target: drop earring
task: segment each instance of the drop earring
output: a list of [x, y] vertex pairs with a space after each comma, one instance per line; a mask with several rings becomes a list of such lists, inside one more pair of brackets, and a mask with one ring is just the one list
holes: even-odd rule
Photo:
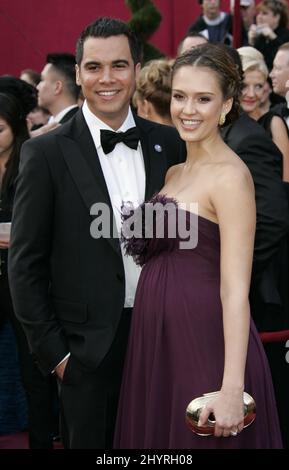
[[226, 113], [224, 112], [222, 112], [219, 119], [219, 124], [220, 126], [224, 125], [224, 124], [226, 120]]

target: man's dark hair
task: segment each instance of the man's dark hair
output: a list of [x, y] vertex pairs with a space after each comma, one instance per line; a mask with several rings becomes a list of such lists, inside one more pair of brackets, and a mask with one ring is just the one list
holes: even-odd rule
[[183, 44], [185, 40], [186, 39], [191, 37], [195, 37], [204, 39], [207, 42], [209, 42], [207, 38], [202, 34], [201, 33], [194, 30], [193, 31], [189, 31], [183, 38], [181, 41], [178, 46], [178, 54], [179, 54], [182, 48]]
[[[16, 85], [10, 86], [7, 80], [7, 89], [5, 83], [5, 77], [1, 77], [0, 96], [0, 117], [5, 121], [6, 121], [11, 130], [13, 135], [13, 139], [11, 151], [7, 164], [0, 190], [0, 198], [8, 202], [10, 191], [13, 186], [14, 180], [18, 171], [21, 147], [24, 142], [29, 139], [29, 135], [27, 127], [26, 116], [24, 110], [26, 111], [30, 110], [29, 100], [28, 96], [30, 92], [30, 88], [28, 87], [35, 88], [24, 81], [23, 83], [23, 90], [18, 86], [18, 79], [11, 77], [11, 84], [14, 78]], [[29, 85], [25, 91], [23, 92], [25, 85]], [[37, 102], [37, 98], [34, 102], [36, 107]], [[33, 104], [34, 96], [31, 101]], [[19, 83], [23, 81], [19, 79]]]
[[34, 86], [37, 86], [38, 84], [41, 80], [41, 74], [36, 71], [32, 69], [28, 68], [21, 71], [21, 75], [24, 74], [28, 75], [32, 82], [33, 82]]
[[115, 36], [125, 35], [128, 40], [131, 54], [133, 61], [135, 65], [141, 61], [141, 47], [140, 42], [135, 34], [129, 27], [126, 23], [118, 19], [113, 18], [109, 17], [99, 17], [99, 18], [87, 26], [82, 32], [77, 42], [76, 49], [76, 61], [79, 66], [81, 62], [83, 57], [83, 48], [85, 40], [90, 37], [101, 38], [107, 38]]
[[190, 37], [198, 37], [203, 39], [207, 42], [209, 42], [207, 38], [202, 34], [201, 33], [194, 30], [192, 31], [190, 31], [184, 36], [183, 41], [187, 38]]
[[13, 76], [6, 75], [0, 77], [0, 93], [12, 95], [16, 98], [21, 109], [21, 118], [23, 117], [24, 121], [28, 113], [34, 109], [37, 105], [38, 97], [38, 92], [36, 88], [32, 85], [28, 83], [23, 80]]
[[76, 79], [75, 64], [76, 64], [74, 55], [70, 53], [49, 53], [46, 58], [46, 62], [52, 65], [54, 69], [62, 75], [64, 79], [67, 90], [72, 97], [76, 100], [78, 99], [80, 87], [76, 83]]

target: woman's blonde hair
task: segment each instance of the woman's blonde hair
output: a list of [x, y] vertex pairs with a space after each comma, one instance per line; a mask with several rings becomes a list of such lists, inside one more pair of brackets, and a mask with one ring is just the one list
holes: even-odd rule
[[146, 64], [141, 70], [136, 82], [136, 91], [133, 97], [133, 103], [136, 108], [137, 100], [145, 101], [146, 100], [152, 103], [157, 113], [163, 117], [167, 117], [170, 113], [171, 87], [171, 82], [172, 68], [170, 62], [165, 59], [160, 59], [156, 60], [153, 60]]
[[268, 79], [269, 72], [262, 53], [254, 48], [249, 46], [245, 46], [237, 49], [241, 59], [243, 71], [244, 72], [256, 70], [260, 72], [264, 75], [266, 81], [267, 77]]

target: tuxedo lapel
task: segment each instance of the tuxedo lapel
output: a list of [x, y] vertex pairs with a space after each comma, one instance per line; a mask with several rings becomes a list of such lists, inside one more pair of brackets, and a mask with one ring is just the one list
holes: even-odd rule
[[[58, 139], [63, 155], [69, 170], [83, 200], [90, 214], [91, 207], [96, 203], [102, 203], [108, 205], [110, 212], [110, 223], [115, 225], [112, 206], [102, 170], [93, 140], [83, 117], [82, 112], [78, 112], [74, 122], [66, 135], [59, 134]], [[119, 255], [121, 255], [120, 247], [118, 238], [106, 238]]]

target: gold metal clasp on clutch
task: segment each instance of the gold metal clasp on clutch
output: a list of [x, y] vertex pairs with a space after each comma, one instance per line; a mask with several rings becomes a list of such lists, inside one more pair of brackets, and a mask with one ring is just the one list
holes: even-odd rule
[[[186, 421], [190, 429], [195, 433], [201, 436], [208, 436], [214, 434], [215, 422], [215, 418], [212, 412], [206, 424], [202, 426], [198, 426], [199, 418], [203, 408], [220, 392], [215, 392], [207, 393], [200, 397], [196, 398], [189, 403], [186, 410]], [[252, 396], [245, 392], [243, 393], [244, 407], [244, 429], [248, 426], [255, 420], [256, 414], [256, 405], [254, 400]]]

